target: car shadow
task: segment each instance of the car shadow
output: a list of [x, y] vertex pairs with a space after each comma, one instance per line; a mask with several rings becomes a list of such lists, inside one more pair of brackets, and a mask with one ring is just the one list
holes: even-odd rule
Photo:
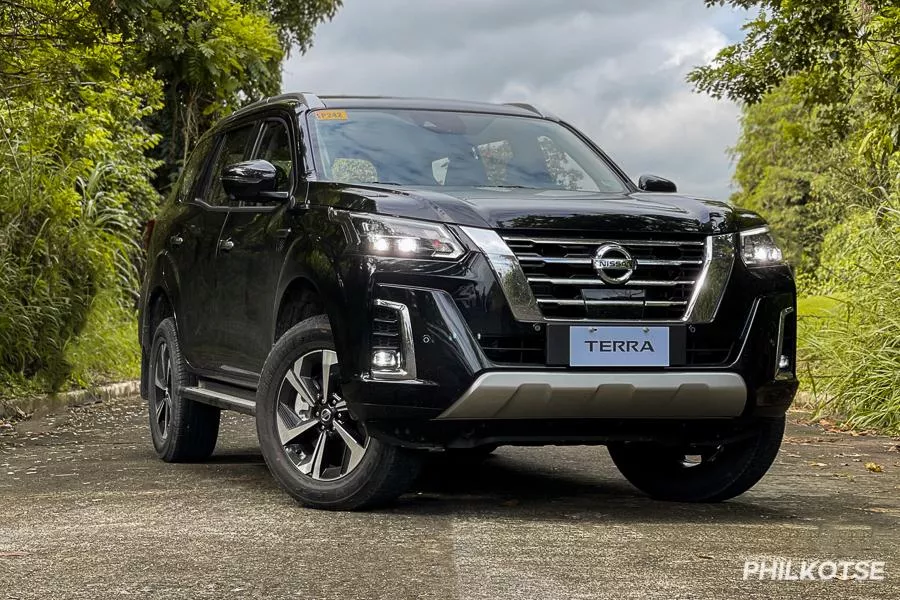
[[530, 519], [602, 521], [656, 523], [693, 523], [713, 521], [719, 523], [746, 523], [796, 520], [805, 517], [796, 506], [755, 501], [750, 493], [727, 502], [708, 504], [663, 502], [651, 499], [634, 488], [610, 466], [605, 466], [598, 457], [595, 473], [584, 473], [574, 470], [535, 468], [535, 463], [527, 458], [500, 455], [481, 461], [452, 460], [443, 458], [429, 462], [409, 494], [405, 495], [388, 512], [408, 514], [452, 514], [475, 513], [480, 515], [515, 516]]
[[[798, 502], [789, 506], [754, 501], [751, 494], [727, 502], [714, 504], [693, 504], [655, 501], [640, 493], [598, 457], [594, 472], [583, 472], [573, 466], [563, 468], [555, 461], [550, 465], [537, 461], [528, 453], [503, 454], [480, 460], [453, 459], [438, 454], [425, 461], [422, 472], [409, 491], [394, 503], [375, 511], [384, 515], [427, 516], [464, 516], [468, 515], [512, 517], [534, 520], [572, 520], [629, 522], [688, 523], [708, 522], [731, 523], [749, 523], [793, 520], [815, 515], [804, 515]], [[228, 477], [231, 483], [267, 493], [281, 493], [257, 449], [219, 451], [206, 463], [219, 466], [219, 476]], [[291, 502], [285, 493], [285, 502]]]

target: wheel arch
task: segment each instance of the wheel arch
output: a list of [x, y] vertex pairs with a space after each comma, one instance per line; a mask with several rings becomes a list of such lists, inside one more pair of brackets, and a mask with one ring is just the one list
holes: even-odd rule
[[319, 288], [311, 278], [303, 275], [296, 275], [283, 286], [279, 294], [276, 309], [272, 343], [274, 344], [288, 329], [307, 318], [322, 314], [328, 315], [329, 321], [333, 320], [325, 307], [324, 299]]
[[[334, 336], [337, 353], [343, 358], [352, 356], [352, 349], [346, 337], [345, 324], [346, 301], [340, 275], [329, 259], [321, 251], [311, 252], [296, 244], [287, 254], [282, 270], [273, 308], [274, 317], [271, 332], [273, 344], [287, 329], [303, 320], [298, 317], [306, 314], [307, 318], [316, 314], [326, 314]], [[296, 299], [306, 291], [308, 298], [313, 297], [317, 305], [315, 311], [310, 310], [287, 321], [295, 321], [284, 327], [285, 320], [284, 313], [292, 300]]]
[[140, 325], [141, 353], [141, 368], [140, 391], [142, 398], [147, 399], [149, 386], [149, 372], [150, 346], [153, 334], [159, 324], [166, 318], [171, 317], [175, 318], [175, 312], [174, 307], [165, 288], [160, 284], [153, 288], [148, 294], [142, 321]]

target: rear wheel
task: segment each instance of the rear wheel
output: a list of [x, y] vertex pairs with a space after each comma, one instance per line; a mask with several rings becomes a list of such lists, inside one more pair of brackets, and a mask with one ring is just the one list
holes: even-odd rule
[[277, 342], [266, 361], [257, 394], [257, 429], [263, 455], [270, 470], [284, 489], [303, 504], [314, 508], [349, 510], [369, 507], [390, 501], [405, 491], [418, 473], [419, 460], [414, 453], [382, 442], [369, 436], [363, 423], [356, 420], [350, 412], [340, 386], [340, 367], [327, 316], [315, 316], [289, 329]]
[[738, 496], [751, 488], [764, 476], [776, 458], [784, 434], [785, 418], [762, 420], [746, 438], [715, 446], [676, 447], [645, 443], [618, 443], [608, 445], [610, 456], [620, 471], [635, 487], [657, 499], [684, 502], [719, 502]]
[[180, 350], [174, 319], [168, 317], [160, 323], [153, 337], [149, 365], [150, 370], [148, 397], [149, 420], [152, 440], [158, 456], [166, 462], [184, 462], [204, 460], [212, 454], [216, 444], [220, 421], [220, 409], [184, 398], [181, 393], [182, 388], [195, 384], [194, 377], [190, 374]]

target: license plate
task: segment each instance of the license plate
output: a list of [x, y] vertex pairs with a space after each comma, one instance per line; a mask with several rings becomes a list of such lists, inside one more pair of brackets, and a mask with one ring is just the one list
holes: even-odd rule
[[569, 365], [577, 367], [657, 367], [670, 365], [670, 332], [668, 327], [618, 326], [598, 326], [572, 326], [569, 330]]

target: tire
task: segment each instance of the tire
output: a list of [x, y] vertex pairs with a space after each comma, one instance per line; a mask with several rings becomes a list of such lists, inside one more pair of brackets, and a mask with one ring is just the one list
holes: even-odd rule
[[368, 436], [364, 425], [353, 417], [341, 395], [339, 366], [328, 316], [320, 315], [305, 320], [287, 331], [274, 346], [264, 365], [257, 394], [256, 424], [261, 450], [269, 469], [282, 488], [306, 507], [333, 510], [356, 510], [382, 505], [393, 500], [406, 491], [418, 474], [421, 460], [413, 451], [390, 445]]
[[167, 462], [191, 462], [205, 460], [213, 453], [218, 436], [220, 420], [220, 409], [184, 398], [181, 394], [181, 390], [196, 383], [195, 378], [191, 375], [181, 352], [174, 319], [170, 317], [163, 320], [156, 329], [151, 346], [148, 383], [148, 411], [152, 442], [159, 458]]
[[[682, 502], [718, 502], [730, 499], [746, 492], [764, 476], [775, 460], [784, 434], [785, 422], [783, 418], [761, 420], [748, 437], [719, 446], [702, 449], [675, 448], [645, 443], [624, 443], [610, 444], [608, 448], [611, 458], [624, 477], [634, 486], [655, 499]], [[699, 456], [700, 460], [685, 460], [692, 456]]]

